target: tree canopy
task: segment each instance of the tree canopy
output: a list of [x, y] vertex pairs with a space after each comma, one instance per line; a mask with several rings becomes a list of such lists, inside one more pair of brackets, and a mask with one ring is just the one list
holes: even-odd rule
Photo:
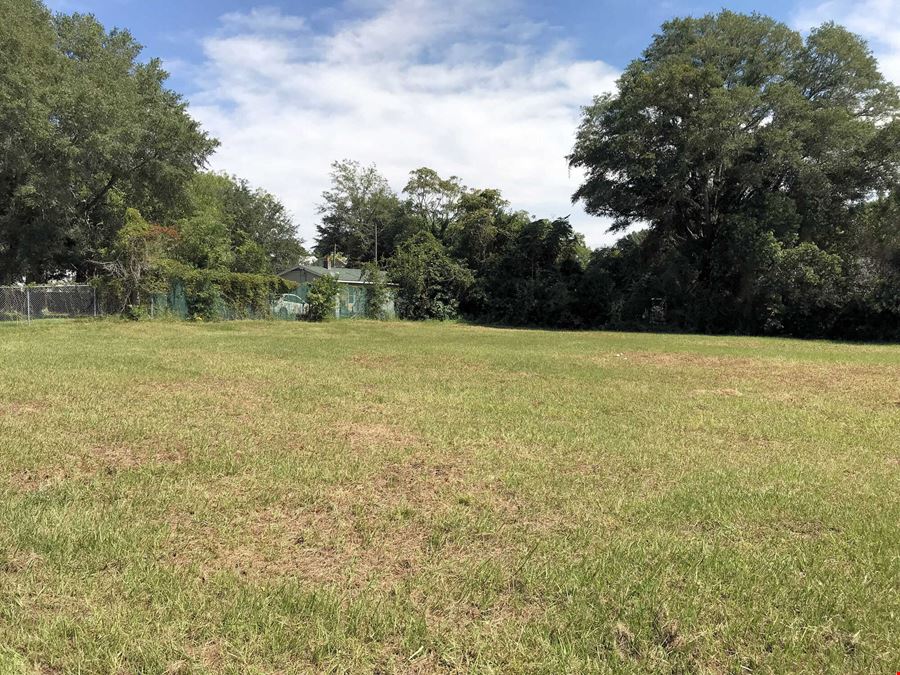
[[271, 275], [298, 262], [305, 252], [287, 210], [274, 196], [235, 177], [203, 171], [217, 144], [190, 116], [182, 97], [166, 87], [167, 75], [156, 58], [142, 59], [142, 48], [126, 30], [106, 30], [92, 15], [50, 13], [39, 0], [0, 0], [0, 195], [0, 283], [96, 278], [111, 308], [131, 307], [138, 316], [151, 293], [165, 292], [174, 277], [202, 289], [208, 308], [230, 295], [240, 312], [250, 303], [258, 307], [267, 303], [267, 293], [281, 284]]
[[242, 273], [275, 274], [295, 265], [306, 252], [297, 236], [293, 222], [285, 208], [274, 196], [264, 190], [252, 188], [247, 181], [223, 174], [201, 172], [194, 176], [187, 187], [187, 215], [178, 220], [179, 242], [176, 248], [176, 256], [182, 261], [197, 267], [224, 269]]
[[590, 253], [565, 219], [537, 219], [513, 209], [495, 188], [469, 188], [426, 167], [414, 170], [398, 196], [374, 168], [346, 162], [336, 165], [335, 188], [327, 194], [323, 223], [340, 222], [342, 230], [320, 228], [319, 248], [344, 250], [351, 262], [374, 259], [371, 232], [380, 231], [379, 257], [399, 285], [399, 311], [409, 317], [467, 316], [499, 323], [575, 327], [619, 327], [851, 337], [900, 336], [900, 247], [898, 243], [898, 179], [900, 175], [900, 98], [896, 87], [883, 78], [867, 45], [857, 36], [829, 22], [805, 36], [766, 16], [723, 13], [668, 21], [642, 55], [625, 69], [614, 93], [601, 96], [586, 108], [568, 161], [586, 175], [575, 196], [591, 214], [613, 218], [611, 231], [626, 234], [617, 244]]
[[153, 222], [173, 218], [183, 207], [186, 183], [217, 145], [188, 114], [180, 96], [163, 86], [167, 76], [156, 59], [140, 62], [141, 48], [126, 30], [107, 31], [90, 15], [51, 14], [37, 0], [0, 0], [0, 131], [4, 140], [0, 174], [0, 279], [7, 282], [21, 278], [44, 279], [69, 273], [86, 276], [90, 261], [112, 242], [118, 229], [123, 226], [126, 208], [135, 208]]
[[[799, 265], [825, 266], [846, 282], [862, 252], [857, 245], [872, 198], [897, 189], [900, 154], [900, 103], [896, 87], [884, 79], [870, 50], [859, 37], [830, 22], [812, 31], [807, 38], [766, 16], [724, 13], [667, 22], [641, 57], [627, 66], [614, 93], [598, 97], [585, 111], [570, 159], [571, 165], [585, 170], [587, 176], [575, 195], [590, 213], [613, 218], [613, 232], [644, 224], [651, 232], [644, 246], [653, 250], [651, 266], [661, 266], [674, 283], [658, 292], [683, 327], [702, 330], [775, 331], [788, 327]], [[813, 334], [827, 332], [843, 302], [835, 298], [817, 306], [820, 322], [798, 332]], [[847, 285], [814, 275], [824, 285], [814, 293], [844, 294]]]
[[397, 196], [391, 189], [386, 179], [379, 174], [375, 166], [363, 167], [353, 159], [333, 163], [331, 172], [332, 188], [323, 193], [319, 209], [322, 221], [317, 230], [316, 252], [323, 256], [332, 253], [335, 249], [344, 253], [353, 261], [359, 263], [378, 259], [377, 247], [379, 234], [383, 237], [385, 228], [392, 220], [398, 204]]

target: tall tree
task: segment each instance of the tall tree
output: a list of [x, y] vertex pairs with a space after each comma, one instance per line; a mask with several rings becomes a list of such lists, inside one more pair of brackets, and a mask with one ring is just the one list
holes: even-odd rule
[[685, 321], [693, 328], [733, 330], [759, 330], [759, 303], [768, 293], [757, 278], [774, 264], [781, 250], [807, 241], [829, 252], [847, 244], [852, 222], [871, 194], [897, 184], [900, 127], [897, 89], [883, 78], [869, 49], [860, 38], [833, 24], [825, 24], [805, 38], [769, 17], [725, 13], [667, 22], [640, 59], [631, 63], [618, 81], [616, 93], [598, 97], [586, 111], [569, 162], [587, 173], [574, 197], [591, 213], [615, 218], [612, 231], [622, 231], [637, 223], [646, 223], [660, 241], [672, 242], [691, 271]]
[[411, 213], [422, 221], [423, 225], [440, 240], [446, 243], [448, 230], [459, 216], [461, 201], [467, 190], [456, 175], [446, 179], [441, 178], [437, 172], [427, 167], [423, 167], [410, 172], [409, 180], [403, 190], [407, 198], [407, 204]]
[[575, 233], [567, 219], [552, 220], [542, 219], [526, 223], [515, 231], [501, 251], [482, 272], [485, 301], [481, 313], [491, 320], [509, 324], [561, 326], [571, 327], [580, 324], [579, 314], [576, 306], [577, 290], [588, 253], [581, 236]]
[[473, 281], [471, 272], [448, 254], [445, 248], [431, 232], [424, 230], [411, 236], [398, 245], [397, 252], [390, 262], [388, 272], [392, 282], [398, 285], [396, 308], [399, 317], [410, 319], [451, 319], [457, 317], [461, 300]]
[[148, 219], [161, 223], [176, 214], [182, 206], [185, 184], [217, 145], [188, 114], [182, 98], [164, 86], [167, 77], [158, 60], [140, 61], [141, 48], [127, 31], [106, 31], [92, 15], [50, 15], [38, 0], [0, 0], [0, 121], [4, 136], [4, 159], [0, 165], [0, 277], [8, 281], [15, 278], [41, 279], [66, 274], [86, 274], [89, 260], [96, 259], [124, 222], [126, 207], [135, 207]]
[[178, 250], [183, 260], [198, 267], [228, 268], [237, 272], [262, 273], [277, 273], [295, 265], [306, 253], [292, 220], [285, 207], [276, 197], [261, 189], [253, 189], [247, 181], [223, 174], [203, 172], [196, 175], [191, 181], [188, 188], [187, 215], [178, 222], [182, 237]]
[[374, 165], [365, 167], [352, 159], [333, 163], [331, 175], [332, 187], [323, 193], [319, 211], [323, 220], [317, 227], [318, 234], [315, 250], [320, 255], [327, 255], [336, 249], [346, 254], [353, 264], [376, 260], [380, 257], [378, 251], [379, 238], [389, 226], [398, 211], [399, 201], [387, 182]]
[[527, 214], [511, 211], [509, 204], [497, 189], [477, 189], [469, 191], [462, 195], [458, 208], [458, 215], [449, 233], [450, 244], [455, 255], [466, 262], [473, 269], [480, 269], [495, 255], [504, 248], [507, 243], [528, 220]]
[[109, 250], [105, 251], [104, 260], [97, 262], [108, 274], [118, 297], [123, 303], [122, 310], [128, 305], [139, 307], [142, 300], [142, 292], [146, 290], [160, 290], [152, 276], [159, 262], [166, 254], [171, 244], [174, 230], [149, 224], [136, 209], [127, 209], [125, 219], [125, 224], [119, 229]]

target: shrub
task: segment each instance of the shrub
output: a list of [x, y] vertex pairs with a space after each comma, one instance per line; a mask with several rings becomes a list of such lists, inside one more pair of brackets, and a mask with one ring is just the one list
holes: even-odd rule
[[840, 257], [822, 250], [812, 243], [805, 242], [794, 247], [780, 248], [776, 262], [769, 279], [776, 301], [772, 303], [771, 316], [767, 327], [771, 332], [774, 327], [779, 332], [801, 337], [829, 335], [842, 307], [846, 302], [845, 282]]
[[120, 314], [124, 319], [132, 321], [140, 321], [148, 319], [149, 315], [145, 307], [141, 305], [137, 305], [127, 304]]
[[366, 301], [365, 314], [367, 318], [380, 320], [385, 318], [384, 306], [388, 297], [388, 290], [385, 276], [374, 262], [370, 262], [363, 265], [362, 270], [364, 279], [368, 284], [366, 287]]
[[307, 296], [307, 302], [309, 306], [307, 317], [310, 321], [322, 321], [334, 315], [335, 307], [335, 303], [339, 290], [339, 285], [337, 279], [330, 275], [324, 275], [317, 279], [310, 285]]
[[441, 243], [429, 232], [420, 232], [402, 243], [390, 263], [391, 280], [398, 284], [397, 312], [400, 317], [408, 319], [452, 319], [458, 316], [460, 300], [474, 281], [472, 274], [467, 268], [450, 257]]
[[190, 317], [196, 319], [211, 320], [219, 318], [219, 306], [221, 302], [219, 290], [212, 282], [208, 275], [200, 274], [186, 281], [186, 295]]

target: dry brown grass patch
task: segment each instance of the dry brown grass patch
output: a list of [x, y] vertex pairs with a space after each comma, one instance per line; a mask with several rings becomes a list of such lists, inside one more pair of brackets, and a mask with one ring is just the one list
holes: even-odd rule
[[352, 356], [350, 360], [354, 366], [370, 370], [382, 370], [394, 367], [400, 363], [400, 359], [398, 357], [379, 354], [364, 353], [360, 353]]
[[220, 642], [213, 640], [200, 645], [192, 645], [187, 648], [187, 655], [196, 663], [207, 669], [217, 672], [222, 668], [226, 660], [223, 647]]
[[188, 517], [175, 517], [166, 558], [177, 565], [197, 565], [203, 579], [218, 573], [226, 572], [256, 579], [297, 578], [317, 584], [341, 584], [359, 588], [379, 582], [392, 583], [408, 575], [420, 562], [425, 548], [426, 535], [413, 525], [396, 522], [392, 528], [376, 527], [371, 515], [340, 505], [330, 504], [297, 510], [274, 507], [261, 509], [236, 518], [223, 527], [196, 524]]
[[149, 446], [143, 447], [120, 444], [94, 446], [78, 454], [72, 453], [60, 458], [60, 463], [21, 469], [9, 473], [9, 482], [17, 491], [28, 492], [51, 488], [70, 480], [90, 480], [98, 477], [112, 476], [121, 471], [137, 470], [152, 465], [180, 465], [187, 457], [187, 449], [182, 446], [171, 447]]
[[32, 492], [50, 487], [70, 478], [70, 476], [65, 470], [60, 467], [48, 467], [50, 468], [28, 469], [22, 469], [11, 472], [8, 476], [7, 482], [12, 488], [18, 492]]
[[421, 571], [433, 555], [437, 561], [469, 558], [474, 552], [452, 542], [434, 550], [433, 529], [451, 510], [462, 508], [463, 496], [475, 494], [475, 505], [495, 511], [501, 519], [517, 519], [518, 507], [491, 485], [477, 486], [467, 479], [463, 463], [432, 462], [416, 457], [388, 465], [373, 475], [353, 483], [337, 486], [311, 505], [295, 506], [285, 502], [236, 514], [228, 522], [205, 524], [184, 513], [174, 514], [170, 521], [171, 533], [163, 558], [180, 566], [196, 565], [204, 576], [227, 572], [254, 578], [294, 577], [320, 584], [338, 584], [357, 589], [371, 585], [390, 587]]
[[715, 371], [726, 370], [732, 373], [752, 372], [758, 369], [762, 363], [759, 359], [755, 359], [743, 357], [730, 357], [714, 356], [691, 353], [669, 352], [625, 352], [616, 355], [620, 360], [640, 365], [647, 365], [665, 368], [696, 368]]
[[83, 475], [90, 475], [100, 473], [112, 473], [140, 468], [150, 465], [177, 465], [185, 461], [188, 453], [186, 447], [182, 446], [165, 447], [155, 446], [138, 447], [129, 445], [100, 445], [92, 448], [82, 456], [78, 463], [78, 467]]
[[248, 403], [253, 404], [267, 404], [270, 400], [269, 396], [271, 385], [267, 380], [256, 377], [244, 377], [234, 379], [212, 376], [206, 376], [193, 379], [161, 382], [157, 381], [136, 384], [132, 389], [133, 399], [144, 404], [149, 399], [178, 399], [184, 397], [190, 398], [197, 396], [207, 397], [228, 404], [246, 407]]
[[730, 396], [744, 394], [746, 388], [752, 388], [780, 401], [797, 402], [808, 396], [866, 397], [877, 405], [892, 405], [900, 394], [900, 367], [877, 365], [784, 360], [768, 358], [728, 357], [672, 352], [623, 352], [590, 356], [587, 360], [596, 365], [620, 367], [645, 366], [685, 373], [714, 385], [695, 390], [694, 394], [712, 394]]
[[23, 415], [33, 415], [41, 413], [49, 409], [51, 404], [43, 401], [25, 401], [23, 402], [0, 402], [0, 417], [6, 416], [13, 417]]
[[422, 437], [416, 434], [397, 426], [378, 422], [364, 422], [360, 421], [336, 427], [331, 432], [332, 438], [342, 438], [354, 450], [366, 450], [372, 448], [411, 448], [420, 445], [424, 442]]
[[17, 574], [25, 572], [43, 563], [43, 557], [32, 551], [17, 549], [11, 549], [0, 556], [0, 574]]
[[700, 396], [706, 395], [726, 397], [739, 397], [743, 396], [742, 392], [733, 388], [721, 388], [719, 389], [700, 389], [694, 390], [693, 394]]
[[625, 623], [621, 622], [617, 622], [613, 628], [613, 638], [616, 649], [622, 659], [637, 658], [640, 652], [634, 635]]

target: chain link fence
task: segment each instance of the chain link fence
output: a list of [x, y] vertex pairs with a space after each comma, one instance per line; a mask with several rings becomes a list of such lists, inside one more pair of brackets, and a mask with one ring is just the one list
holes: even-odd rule
[[[28, 321], [56, 318], [79, 318], [121, 314], [123, 305], [120, 297], [101, 286], [99, 290], [94, 286], [86, 284], [61, 284], [41, 286], [0, 286], [0, 321]], [[217, 295], [210, 300], [210, 307], [205, 311], [206, 318], [217, 320], [259, 319], [298, 320], [308, 313], [308, 305], [296, 294], [271, 295], [268, 301], [257, 305], [238, 306]], [[179, 282], [174, 282], [166, 293], [157, 293], [148, 297], [144, 309], [151, 318], [171, 317], [181, 319], [193, 319], [197, 312], [192, 312], [184, 286]]]
[[10, 286], [0, 287], [0, 321], [29, 321], [42, 319], [63, 318], [93, 317], [98, 315], [97, 295], [95, 287], [85, 284], [71, 284], [47, 286]]

